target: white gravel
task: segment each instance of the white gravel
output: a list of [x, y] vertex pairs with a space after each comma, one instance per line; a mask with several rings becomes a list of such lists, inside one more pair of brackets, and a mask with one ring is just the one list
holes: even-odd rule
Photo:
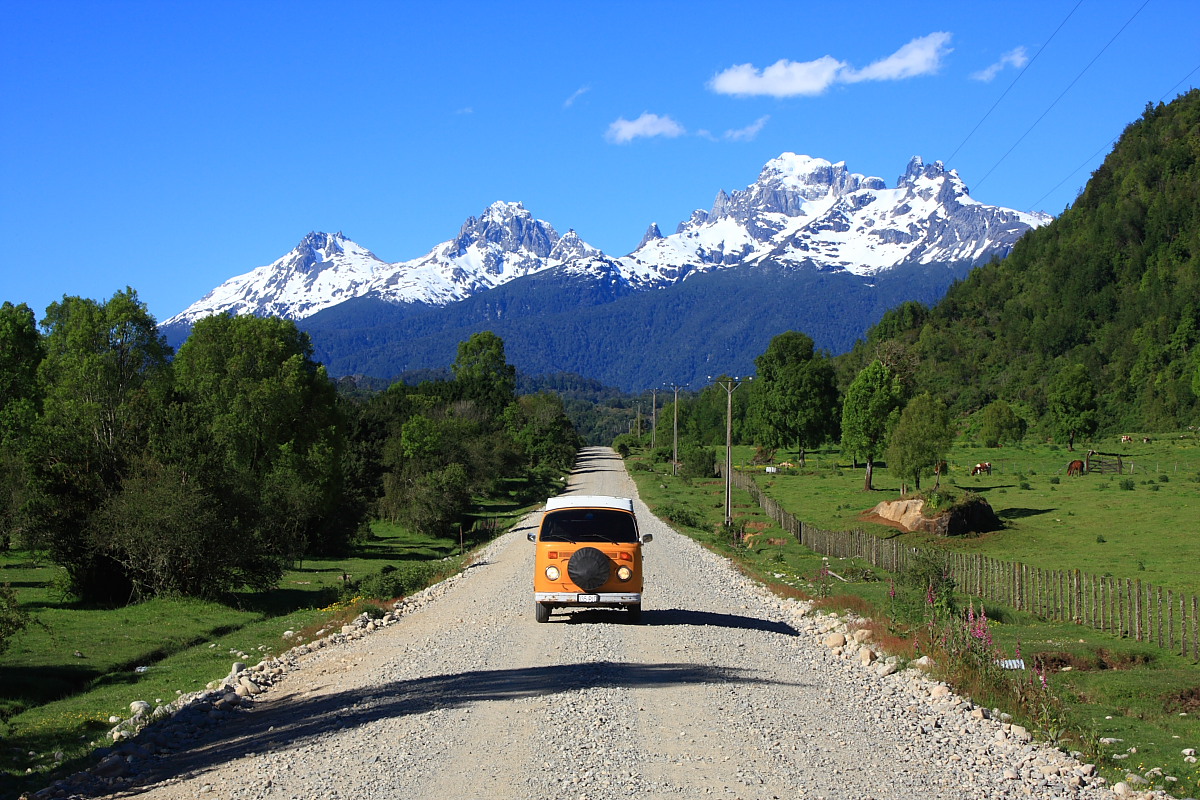
[[[733, 571], [729, 564], [657, 520], [638, 502], [639, 521], [656, 539], [645, 548], [646, 580], [643, 625], [627, 624], [624, 610], [587, 609], [556, 612], [547, 625], [534, 623], [532, 603], [532, 547], [522, 526], [487, 547], [480, 564], [409, 603], [399, 620], [367, 635], [353, 634], [340, 643], [296, 651], [270, 665], [281, 671], [267, 691], [224, 711], [206, 701], [144, 731], [108, 757], [107, 768], [47, 791], [43, 797], [227, 798], [231, 800], [517, 798], [593, 800], [634, 797], [809, 798], [1110, 798], [1116, 796], [1085, 766], [1051, 748], [1031, 744], [1024, 732], [952, 695], [935, 699], [934, 684], [915, 670], [861, 665], [858, 644], [835, 651], [822, 641], [840, 622], [807, 612], [805, 604], [777, 598]], [[612, 450], [584, 450], [570, 490], [636, 497], [636, 489]]]

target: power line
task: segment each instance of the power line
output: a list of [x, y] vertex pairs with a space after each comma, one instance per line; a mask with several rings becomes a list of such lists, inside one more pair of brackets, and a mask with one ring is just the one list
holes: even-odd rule
[[1083, 2], [1083, 0], [1078, 0], [1075, 6], [1062, 21], [1046, 41], [1041, 46], [1035, 54], [1023, 67], [1005, 90], [967, 135], [947, 160], [946, 163], [953, 164], [956, 155], [990, 115], [1040, 55]]
[[[1090, 163], [1103, 151], [1114, 144], [1121, 136], [1118, 134], [1101, 147], [1053, 187], [1034, 202], [1030, 208], [1034, 209], [1044, 200], [1073, 176]], [[1200, 69], [1199, 64], [1159, 98], [1158, 102], [1161, 103]]]
[[977, 190], [995, 170], [1054, 107], [1077, 82], [1140, 13], [1151, 0], [1146, 0], [1129, 19], [1080, 72], [1060, 94], [1034, 122], [1029, 127], [1021, 136], [975, 185]]

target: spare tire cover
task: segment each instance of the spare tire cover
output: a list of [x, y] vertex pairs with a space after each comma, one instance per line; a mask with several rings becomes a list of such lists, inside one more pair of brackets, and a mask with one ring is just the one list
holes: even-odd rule
[[609, 578], [611, 566], [611, 561], [604, 553], [593, 547], [585, 547], [576, 551], [570, 558], [567, 571], [571, 581], [585, 591], [590, 592], [600, 588]]

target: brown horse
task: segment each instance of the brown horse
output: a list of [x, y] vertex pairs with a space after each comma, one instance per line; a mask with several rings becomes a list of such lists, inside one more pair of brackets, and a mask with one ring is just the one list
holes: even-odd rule
[[1084, 462], [1080, 460], [1072, 460], [1067, 466], [1067, 470], [1066, 474], [1069, 476], [1074, 475], [1082, 475], [1084, 470]]

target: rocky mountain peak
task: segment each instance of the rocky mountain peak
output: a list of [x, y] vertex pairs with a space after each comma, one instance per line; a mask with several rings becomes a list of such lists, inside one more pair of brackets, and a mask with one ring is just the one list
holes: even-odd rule
[[332, 261], [335, 256], [342, 255], [345, 251], [344, 244], [349, 241], [340, 231], [334, 234], [315, 231], [310, 231], [301, 241], [293, 251], [295, 257], [293, 263], [296, 268], [304, 270], [312, 270], [320, 264]]
[[656, 222], [650, 224], [638, 245], [637, 249], [640, 249], [650, 242], [664, 238]]
[[501, 251], [508, 252], [524, 251], [542, 258], [548, 257], [560, 237], [553, 227], [543, 221], [535, 219], [519, 202], [500, 202], [492, 203], [479, 218], [472, 216], [465, 221], [453, 243], [456, 255], [463, 256], [472, 245], [496, 245]]
[[602, 255], [601, 251], [585, 242], [574, 229], [569, 229], [566, 234], [562, 235], [555, 244], [549, 254], [549, 260], [562, 262], [582, 258]]

